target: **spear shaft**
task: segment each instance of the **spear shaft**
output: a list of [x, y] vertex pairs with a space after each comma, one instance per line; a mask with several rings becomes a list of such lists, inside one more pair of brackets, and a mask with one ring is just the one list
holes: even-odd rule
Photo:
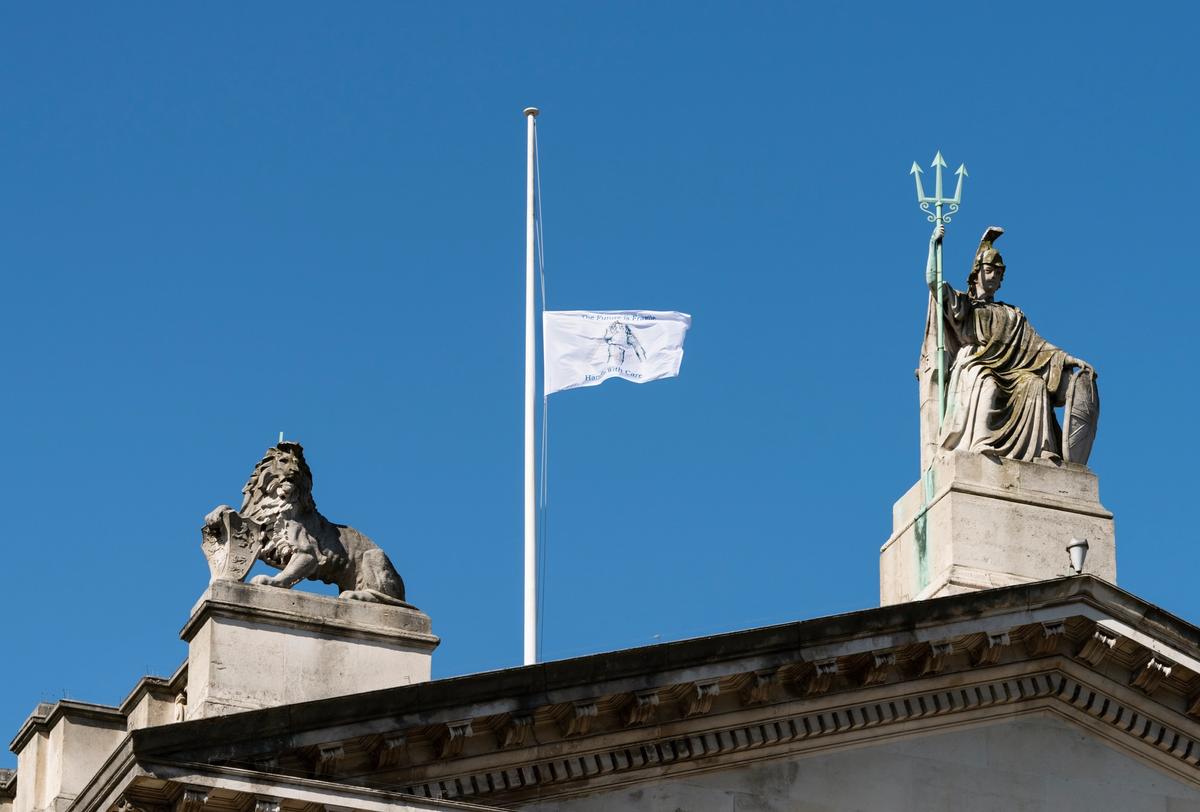
[[[946, 385], [945, 376], [946, 372], [944, 334], [944, 321], [942, 251], [942, 242], [940, 239], [935, 246], [935, 276], [937, 307], [937, 345], [939, 430], [944, 423], [946, 408]], [[939, 225], [943, 223], [941, 198], [939, 194], [936, 206], [936, 221]], [[940, 168], [938, 174], [940, 182]]]

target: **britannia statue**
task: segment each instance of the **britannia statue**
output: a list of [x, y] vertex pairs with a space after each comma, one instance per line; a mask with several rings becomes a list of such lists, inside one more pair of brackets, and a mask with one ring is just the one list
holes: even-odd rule
[[[925, 275], [930, 294], [919, 373], [922, 395], [922, 469], [928, 468], [937, 450], [962, 450], [1018, 460], [1088, 463], [1100, 411], [1096, 372], [1090, 364], [1048, 342], [1037, 333], [1020, 308], [995, 299], [1007, 269], [995, 243], [1005, 231], [995, 225], [984, 231], [963, 292], [942, 279], [942, 245], [946, 224], [959, 207], [966, 166], [959, 166], [957, 187], [953, 198], [943, 195], [942, 170], [946, 166], [940, 152], [935, 157], [936, 185], [933, 197], [924, 195], [920, 168], [915, 162], [911, 171], [916, 180], [918, 203], [934, 224]], [[1060, 427], [1055, 409], [1062, 406], [1065, 426]]]
[[[926, 279], [931, 295], [922, 358], [935, 357], [938, 309], [932, 302], [940, 298], [944, 348], [949, 364], [944, 413], [936, 443], [944, 449], [960, 449], [1027, 461], [1038, 459], [1057, 461], [1065, 459], [1086, 464], [1093, 440], [1099, 405], [1095, 370], [1090, 364], [1048, 342], [1037, 333], [1021, 309], [996, 299], [1007, 268], [995, 244], [1004, 231], [994, 226], [987, 229], [976, 252], [964, 292], [943, 281], [939, 297], [935, 255], [944, 235], [944, 225], [936, 224], [931, 237]], [[1064, 407], [1068, 431], [1065, 445], [1054, 407]]]

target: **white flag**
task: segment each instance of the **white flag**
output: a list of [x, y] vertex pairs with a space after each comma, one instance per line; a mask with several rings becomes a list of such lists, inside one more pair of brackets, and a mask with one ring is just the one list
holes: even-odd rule
[[544, 392], [548, 394], [566, 389], [597, 385], [610, 378], [619, 377], [637, 383], [677, 376], [682, 362], [684, 337], [691, 321], [690, 315], [671, 311], [545, 311], [543, 317]]

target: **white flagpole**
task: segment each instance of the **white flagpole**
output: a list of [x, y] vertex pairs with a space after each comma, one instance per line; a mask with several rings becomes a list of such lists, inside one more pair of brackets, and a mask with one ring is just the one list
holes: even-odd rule
[[535, 119], [539, 112], [537, 108], [529, 107], [524, 110], [527, 120], [527, 187], [525, 368], [524, 435], [524, 665], [534, 664], [537, 660], [537, 579], [535, 481], [535, 406], [536, 384], [535, 355], [535, 140]]

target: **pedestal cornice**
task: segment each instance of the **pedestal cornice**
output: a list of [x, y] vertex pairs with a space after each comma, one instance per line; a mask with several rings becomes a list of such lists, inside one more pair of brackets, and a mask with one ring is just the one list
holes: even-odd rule
[[265, 623], [320, 635], [394, 644], [400, 639], [415, 648], [433, 650], [441, 640], [431, 633], [431, 619], [414, 607], [348, 600], [267, 586], [259, 586], [230, 581], [215, 581], [194, 606], [190, 617], [179, 635], [188, 642], [204, 622], [214, 617], [256, 624]]

